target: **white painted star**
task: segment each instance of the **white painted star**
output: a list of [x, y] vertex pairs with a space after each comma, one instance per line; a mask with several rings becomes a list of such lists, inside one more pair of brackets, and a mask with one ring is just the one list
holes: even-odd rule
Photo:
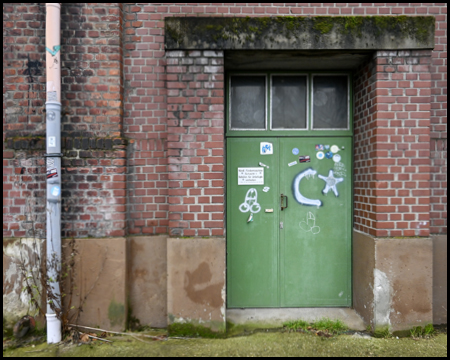
[[333, 170], [330, 170], [328, 176], [329, 177], [321, 176], [323, 175], [318, 175], [319, 178], [325, 181], [326, 185], [324, 189], [322, 191], [323, 194], [327, 194], [329, 192], [330, 188], [334, 193], [336, 197], [339, 195], [337, 189], [336, 190], [336, 185], [344, 180], [344, 178], [335, 178], [334, 175]]

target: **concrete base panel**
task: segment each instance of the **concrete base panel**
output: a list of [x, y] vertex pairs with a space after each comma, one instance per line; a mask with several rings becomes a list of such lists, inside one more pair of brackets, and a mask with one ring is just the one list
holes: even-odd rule
[[374, 315], [373, 311], [374, 297], [373, 287], [374, 281], [375, 257], [375, 246], [374, 239], [368, 235], [357, 232], [353, 232], [353, 264], [352, 268], [353, 294], [353, 307], [367, 324], [373, 325], [373, 321]]
[[447, 235], [437, 235], [432, 237], [433, 247], [433, 324], [447, 324]]
[[[30, 296], [22, 289], [27, 284], [20, 268], [24, 267], [28, 275], [33, 275], [35, 282], [29, 280], [30, 286], [35, 285], [39, 286], [39, 291], [43, 293], [41, 288], [40, 279], [40, 268], [45, 260], [40, 256], [45, 253], [43, 240], [31, 238], [24, 238], [20, 239], [15, 239], [3, 240], [3, 319], [5, 327], [12, 327], [17, 320], [21, 317], [28, 314], [36, 317], [39, 314], [38, 309], [34, 309], [30, 304]], [[45, 300], [45, 296], [41, 297], [41, 305], [44, 310], [46, 309]], [[41, 315], [37, 320], [43, 325], [44, 318]]]
[[153, 327], [162, 328], [167, 326], [167, 235], [161, 236], [138, 236], [128, 238], [128, 264], [129, 286], [130, 325], [132, 328], [139, 325], [144, 325]]
[[[76, 307], [83, 306], [78, 319], [73, 319], [77, 324], [117, 331], [125, 329], [127, 320], [126, 267], [126, 238], [104, 238], [100, 239], [75, 239], [76, 258], [74, 282], [75, 286], [71, 304]], [[63, 239], [63, 252], [66, 259], [70, 252], [69, 239]], [[66, 295], [65, 301], [67, 307], [70, 296]], [[64, 289], [67, 294], [69, 289]]]
[[195, 323], [210, 327], [214, 330], [221, 331], [225, 330], [225, 238], [191, 238], [187, 239], [169, 238], [167, 245], [167, 274], [168, 318], [169, 324], [176, 322], [188, 322]]
[[365, 330], [365, 326], [364, 322], [354, 309], [346, 308], [267, 308], [265, 309], [260, 308], [256, 309], [228, 309], [226, 313], [227, 321], [234, 323], [236, 325], [247, 325], [266, 327], [281, 327], [285, 321], [304, 320], [310, 322], [316, 321], [325, 317], [334, 320], [341, 320], [351, 329], [360, 331]]
[[353, 254], [354, 309], [361, 315], [365, 322], [370, 324], [374, 328], [388, 327], [393, 331], [409, 329], [414, 326], [429, 324], [433, 322], [433, 260], [432, 241], [428, 238], [408, 238], [404, 239], [388, 238], [374, 238], [354, 231]]

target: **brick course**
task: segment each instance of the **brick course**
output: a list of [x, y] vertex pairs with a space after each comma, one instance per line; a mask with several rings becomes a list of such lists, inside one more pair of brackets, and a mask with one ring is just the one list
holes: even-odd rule
[[[436, 45], [431, 54], [379, 53], [359, 70], [355, 79], [355, 141], [361, 143], [355, 156], [355, 228], [380, 236], [405, 236], [447, 232], [446, 98], [447, 24], [446, 4], [360, 4], [356, 3], [254, 4], [62, 4], [62, 136], [74, 140], [63, 166], [74, 171], [65, 173], [65, 185], [78, 202], [88, 202], [82, 206], [72, 205], [63, 221], [65, 235], [90, 236], [129, 234], [220, 235], [223, 230], [223, 121], [223, 82], [222, 55], [199, 51], [170, 56], [164, 51], [164, 18], [168, 16], [286, 16], [345, 15], [432, 15], [436, 17]], [[42, 112], [45, 99], [45, 5], [6, 3], [4, 7], [4, 40], [3, 63], [4, 175], [12, 177], [19, 159], [32, 159], [33, 179], [40, 190], [45, 181], [39, 167], [42, 151], [17, 145], [8, 146], [6, 140], [45, 135], [45, 120]], [[14, 203], [14, 197], [25, 195], [12, 193], [4, 204], [4, 236], [22, 236], [24, 229], [12, 215], [19, 207], [21, 215], [26, 214], [25, 205]], [[114, 151], [102, 152], [103, 146], [91, 147], [90, 143], [117, 137], [129, 139], [124, 157], [108, 158]], [[127, 208], [117, 208], [119, 220], [106, 213], [100, 221], [103, 230], [92, 227], [94, 217], [106, 210], [115, 196]], [[108, 189], [109, 178], [103, 178], [101, 190], [94, 182], [117, 171], [117, 177], [126, 166], [126, 178], [119, 177], [120, 189]], [[35, 211], [42, 224], [43, 206], [36, 205]], [[80, 212], [94, 205], [98, 208], [83, 217]], [[13, 192], [14, 181], [4, 177], [4, 182]], [[82, 148], [73, 150], [77, 138]], [[83, 141], [88, 141], [89, 149], [82, 149]], [[376, 82], [378, 87], [362, 89]], [[371, 74], [362, 74], [363, 69], [370, 69]], [[86, 201], [89, 190], [94, 198]], [[100, 167], [103, 173], [94, 173]]]

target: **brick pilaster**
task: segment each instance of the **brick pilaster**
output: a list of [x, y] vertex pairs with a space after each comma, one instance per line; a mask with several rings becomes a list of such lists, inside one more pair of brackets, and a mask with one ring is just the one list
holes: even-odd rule
[[179, 236], [222, 236], [224, 228], [224, 72], [222, 51], [168, 51], [166, 53], [167, 61], [168, 149], [169, 193], [169, 234]]

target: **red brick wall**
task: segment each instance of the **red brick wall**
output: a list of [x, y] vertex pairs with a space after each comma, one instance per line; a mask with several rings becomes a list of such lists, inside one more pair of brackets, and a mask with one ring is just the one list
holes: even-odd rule
[[[120, 4], [63, 4], [61, 10], [62, 137], [63, 162], [62, 175], [63, 184], [62, 221], [63, 236], [114, 236], [125, 235], [126, 222], [125, 173], [126, 165], [125, 140], [121, 139], [123, 118], [122, 13]], [[3, 104], [4, 194], [3, 211], [4, 215], [3, 236], [44, 236], [45, 226], [45, 166], [43, 161], [45, 134], [45, 118], [44, 114], [45, 90], [45, 4], [14, 4], [4, 4], [3, 71]]]
[[[201, 219], [195, 214], [206, 209], [201, 201], [214, 202], [215, 194], [190, 193], [190, 188], [181, 183], [179, 188], [169, 182], [169, 177], [187, 169], [186, 175], [200, 186], [203, 179], [194, 178], [215, 165], [204, 162], [216, 148], [211, 148], [192, 169], [185, 164], [168, 163], [168, 159], [191, 159], [197, 156], [188, 153], [189, 148], [171, 149], [169, 137], [177, 126], [170, 125], [174, 112], [167, 109], [168, 99], [183, 96], [167, 95], [167, 84], [180, 81], [169, 79], [164, 46], [164, 18], [168, 16], [261, 16], [354, 15], [432, 15], [436, 17], [436, 45], [429, 66], [431, 95], [429, 110], [431, 163], [422, 166], [431, 166], [430, 221], [429, 228], [432, 233], [446, 233], [447, 224], [446, 203], [446, 144], [447, 138], [446, 111], [447, 4], [360, 4], [356, 3], [252, 4], [124, 4], [83, 4], [62, 4], [62, 30], [63, 137], [89, 140], [89, 149], [71, 148], [64, 166], [79, 169], [78, 178], [72, 173], [66, 189], [75, 202], [67, 213], [63, 226], [77, 236], [131, 233], [136, 234], [169, 233], [169, 219], [173, 234], [212, 235], [219, 234], [219, 210], [208, 213]], [[45, 51], [44, 47], [45, 9], [44, 4], [4, 4], [3, 99], [4, 138], [17, 140], [17, 136], [32, 134], [35, 138], [45, 132], [42, 108], [45, 97]], [[104, 174], [123, 171], [125, 159], [120, 152], [119, 163], [99, 166], [113, 151], [102, 153], [103, 147], [91, 147], [91, 142], [108, 138], [124, 137], [130, 144], [126, 156], [128, 174], [121, 180], [125, 198], [106, 187], [108, 182], [89, 182], [100, 168]], [[426, 234], [427, 228], [416, 228], [424, 209], [418, 208], [416, 219], [378, 220], [376, 227], [368, 214], [355, 219], [361, 228], [379, 234], [415, 233]], [[3, 179], [12, 186], [4, 195], [4, 236], [16, 236], [9, 224], [24, 232], [19, 216], [26, 213], [25, 205], [15, 205], [15, 198], [27, 195], [14, 187], [14, 179]], [[11, 176], [15, 171], [13, 162], [27, 149], [8, 148], [4, 141], [6, 175]], [[169, 214], [169, 207], [178, 206], [175, 202], [179, 196], [194, 199], [194, 219], [182, 210]], [[128, 205], [119, 209], [121, 219], [113, 219], [106, 214], [101, 218], [104, 209], [119, 195], [118, 201]], [[376, 166], [397, 166], [381, 163], [391, 160], [390, 156], [379, 155]], [[392, 195], [381, 195], [381, 188], [370, 195], [389, 202]], [[367, 204], [365, 208], [377, 206], [377, 211], [371, 210], [372, 214], [386, 214], [379, 209], [386, 204]], [[25, 157], [35, 157], [33, 164], [39, 164], [38, 155], [27, 150]], [[405, 223], [411, 229], [392, 227], [392, 222]], [[410, 182], [422, 186], [422, 180], [399, 180], [405, 184]], [[91, 151], [91, 156], [79, 158], [79, 151]], [[92, 210], [90, 218], [80, 215], [88, 209]], [[420, 194], [415, 201], [423, 202], [427, 195]], [[424, 155], [411, 148], [422, 162]], [[425, 204], [404, 204], [411, 209]], [[13, 205], [19, 208], [17, 215], [10, 209]], [[186, 190], [186, 195], [178, 195], [177, 190]], [[376, 124], [388, 119], [376, 118]], [[381, 138], [382, 134], [375, 133], [374, 139]], [[42, 206], [37, 206], [35, 211], [42, 212]], [[202, 140], [189, 140], [189, 145]], [[385, 103], [394, 111], [393, 103]], [[417, 170], [420, 165], [409, 163]], [[189, 101], [197, 96], [187, 95]], [[192, 135], [189, 131], [179, 137]], [[100, 228], [91, 227], [95, 221]], [[410, 134], [418, 139], [420, 134]], [[420, 124], [419, 132], [425, 131]], [[187, 110], [191, 114], [199, 111]], [[417, 122], [427, 119], [413, 119]]]
[[167, 90], [168, 136], [169, 206], [169, 223], [170, 235], [185, 236], [222, 236], [224, 232], [224, 82], [223, 51], [167, 51], [166, 55], [167, 59]]
[[430, 232], [430, 96], [431, 77], [430, 73], [431, 51], [378, 51], [370, 62], [361, 67], [356, 75], [355, 88], [355, 228], [375, 236], [428, 236]]

